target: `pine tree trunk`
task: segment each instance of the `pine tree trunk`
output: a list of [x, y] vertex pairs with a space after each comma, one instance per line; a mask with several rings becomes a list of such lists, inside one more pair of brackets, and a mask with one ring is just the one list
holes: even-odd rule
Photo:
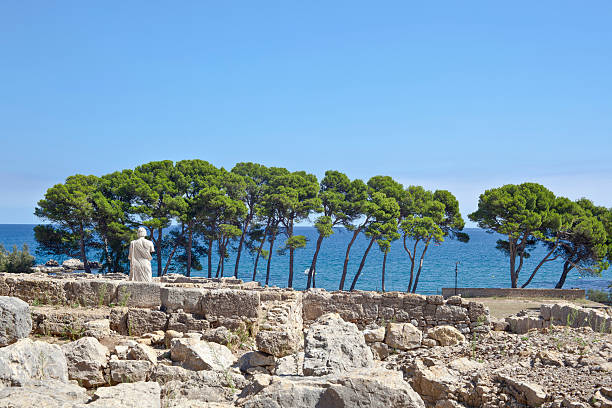
[[255, 281], [257, 272], [258, 262], [261, 255], [261, 252], [265, 243], [266, 238], [267, 234], [267, 228], [266, 230], [258, 248], [258, 249], [255, 260], [254, 265], [252, 280]]
[[561, 276], [558, 282], [555, 287], [557, 289], [562, 289], [565, 282], [568, 274], [573, 268], [574, 267], [570, 260], [568, 260], [564, 263], [563, 267], [563, 271]]
[[415, 293], [417, 288], [418, 283], [422, 269], [424, 257], [427, 251], [427, 250], [430, 243], [429, 241], [426, 243], [420, 258], [419, 267], [416, 276], [413, 288], [412, 289], [412, 293]]
[[243, 223], [243, 227], [237, 251], [235, 264], [234, 275], [235, 278], [238, 278], [239, 264], [242, 250], [245, 238], [246, 232], [250, 223], [251, 216], [249, 215], [246, 219], [244, 225]]
[[382, 272], [382, 283], [381, 281], [382, 289], [383, 294], [385, 291], [385, 275], [386, 263], [387, 259], [388, 251], [385, 251], [383, 259]]
[[269, 253], [267, 263], [266, 274], [266, 278], [265, 285], [268, 285], [270, 276], [271, 262], [273, 251], [274, 242], [276, 238], [276, 234], [272, 234], [270, 242]]
[[84, 269], [86, 273], [91, 273], [91, 271], [87, 257], [85, 247], [85, 243], [84, 228], [82, 224], [81, 224], [79, 229], [80, 233], [80, 249], [81, 257], [83, 261], [84, 265]]
[[365, 264], [366, 259], [369, 252], [376, 238], [377, 237], [372, 237], [368, 246], [363, 256], [358, 270], [354, 278], [350, 288], [350, 292], [354, 290], [358, 279], [359, 278]]
[[345, 281], [347, 275], [349, 259], [351, 248], [361, 230], [361, 226], [360, 228], [358, 228], [354, 231], [353, 236], [347, 247], [343, 268], [342, 274], [339, 286], [339, 290], [342, 291], [344, 287]]
[[191, 276], [192, 258], [192, 254], [193, 232], [193, 227], [190, 225], [188, 226], [189, 230], [188, 235], [187, 252], [187, 267], [186, 276], [189, 277]]
[[312, 260], [308, 275], [307, 288], [308, 290], [311, 286], [312, 282], [313, 282], [316, 269], [316, 265], [318, 256], [323, 239], [324, 238], [322, 234], [319, 234], [317, 241], [315, 252], [313, 256], [313, 260]]
[[208, 251], [208, 255], [207, 253], [208, 259], [208, 278], [212, 278], [212, 257], [213, 245], [214, 241], [212, 238], [208, 240], [208, 247], [209, 245]]

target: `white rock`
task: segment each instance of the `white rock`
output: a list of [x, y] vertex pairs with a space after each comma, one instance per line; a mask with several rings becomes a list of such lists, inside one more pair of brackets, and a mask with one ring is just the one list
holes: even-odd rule
[[47, 379], [54, 379], [64, 382], [68, 381], [67, 361], [60, 346], [38, 341], [33, 341], [29, 339], [21, 339], [15, 343], [0, 349], [0, 384], [17, 386], [22, 385], [34, 379], [44, 380]]
[[32, 321], [28, 304], [19, 298], [14, 297], [0, 296], [0, 348], [13, 343], [20, 339], [28, 336], [32, 329]]
[[75, 341], [63, 345], [62, 350], [66, 357], [68, 368], [69, 378], [78, 382], [86, 388], [90, 388], [102, 385], [106, 383], [103, 373], [104, 368], [108, 365], [109, 350], [96, 339], [92, 337], [84, 337]]
[[387, 323], [385, 342], [388, 346], [402, 350], [408, 350], [417, 348], [421, 346], [422, 336], [422, 332], [416, 327], [410, 323]]
[[186, 338], [178, 338], [172, 340], [171, 349], [171, 360], [178, 362], [185, 368], [196, 371], [203, 370], [226, 370], [232, 365], [235, 359], [230, 349], [225, 346], [215, 343]]

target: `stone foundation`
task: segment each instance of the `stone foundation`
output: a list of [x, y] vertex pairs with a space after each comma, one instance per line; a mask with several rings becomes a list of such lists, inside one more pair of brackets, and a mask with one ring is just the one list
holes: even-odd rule
[[[51, 276], [42, 273], [24, 274], [5, 274], [0, 274], [0, 296], [15, 296], [35, 306], [49, 306], [58, 305], [71, 306], [70, 313], [44, 318], [35, 316], [35, 331], [39, 333], [53, 333], [66, 323], [78, 331], [89, 312], [95, 319], [108, 318], [112, 329], [123, 334], [138, 335], [158, 330], [201, 331], [210, 328], [224, 327], [234, 331], [248, 332], [262, 347], [280, 355], [294, 353], [295, 344], [301, 344], [302, 330], [323, 314], [336, 312], [345, 320], [354, 323], [361, 329], [371, 326], [384, 326], [388, 323], [411, 323], [422, 330], [442, 325], [450, 325], [464, 333], [489, 330], [489, 313], [483, 304], [455, 297], [445, 300], [441, 295], [427, 296], [397, 292], [380, 293], [364, 291], [344, 292], [315, 289], [303, 292], [277, 288], [264, 288], [253, 282], [244, 283], [234, 278], [220, 279], [192, 278], [173, 275], [148, 283], [132, 282], [102, 275], [66, 274]], [[94, 308], [99, 311], [79, 312], [80, 307]]]

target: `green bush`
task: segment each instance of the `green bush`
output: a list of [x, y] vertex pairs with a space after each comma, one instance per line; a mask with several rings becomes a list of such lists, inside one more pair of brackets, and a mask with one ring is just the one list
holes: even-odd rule
[[31, 272], [31, 268], [35, 263], [35, 259], [29, 252], [28, 246], [25, 243], [20, 251], [15, 244], [13, 247], [12, 252], [8, 252], [0, 243], [0, 272], [21, 273], [27, 273]]
[[612, 302], [612, 292], [607, 292], [599, 290], [588, 290], [587, 293], [587, 298], [592, 301], [601, 303]]

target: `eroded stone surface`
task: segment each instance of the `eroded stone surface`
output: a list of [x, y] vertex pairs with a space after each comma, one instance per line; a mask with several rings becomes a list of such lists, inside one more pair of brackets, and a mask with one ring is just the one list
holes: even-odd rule
[[32, 320], [30, 314], [29, 307], [27, 303], [20, 299], [15, 297], [0, 296], [0, 348], [13, 343], [20, 339], [28, 336], [32, 329]]

